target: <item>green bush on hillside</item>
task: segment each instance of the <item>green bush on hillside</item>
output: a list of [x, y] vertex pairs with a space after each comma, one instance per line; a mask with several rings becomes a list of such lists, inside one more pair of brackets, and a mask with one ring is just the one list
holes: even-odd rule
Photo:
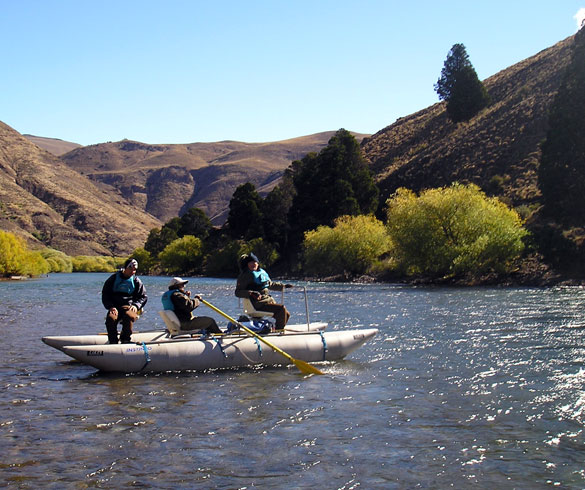
[[366, 273], [390, 248], [391, 242], [384, 224], [372, 216], [360, 215], [362, 216], [343, 216], [335, 220], [334, 227], [320, 226], [315, 230], [306, 232], [304, 236], [304, 244], [305, 272], [310, 275], [314, 274], [320, 276], [348, 273], [354, 275]]
[[393, 243], [393, 254], [399, 270], [408, 274], [420, 274], [438, 277], [453, 277], [467, 274], [476, 275], [492, 271], [500, 273], [509, 272], [512, 264], [524, 249], [523, 239], [528, 235], [517, 213], [495, 198], [489, 198], [475, 185], [461, 185], [456, 183], [449, 187], [427, 190], [416, 196], [412, 191], [401, 188], [387, 202], [388, 230]]
[[107, 256], [75, 256], [71, 258], [73, 272], [111, 272], [119, 268], [121, 265], [122, 260], [118, 258]]
[[200, 239], [191, 235], [187, 235], [175, 240], [165, 247], [158, 257], [163, 271], [169, 274], [181, 274], [185, 275], [201, 273], [203, 260], [203, 245]]
[[72, 259], [67, 255], [63, 252], [53, 249], [47, 248], [40, 251], [41, 255], [48, 263], [50, 267], [50, 272], [56, 272], [71, 273], [73, 270]]
[[48, 273], [50, 270], [50, 265], [42, 256], [39, 251], [29, 251], [24, 239], [11, 233], [0, 230], [0, 276], [25, 275], [39, 275]]

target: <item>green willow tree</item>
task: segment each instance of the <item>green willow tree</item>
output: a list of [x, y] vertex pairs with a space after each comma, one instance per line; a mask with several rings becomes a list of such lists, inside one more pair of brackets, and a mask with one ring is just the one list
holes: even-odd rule
[[51, 271], [51, 266], [43, 257], [39, 251], [30, 251], [24, 239], [11, 233], [0, 230], [0, 276], [23, 275], [36, 275], [45, 274]]
[[169, 274], [176, 274], [191, 275], [201, 273], [203, 261], [203, 245], [200, 239], [193, 236], [187, 235], [174, 241], [166, 247], [159, 255], [160, 262], [162, 270]]
[[524, 238], [528, 235], [517, 213], [495, 198], [489, 198], [475, 185], [454, 184], [446, 188], [429, 189], [418, 196], [410, 190], [401, 188], [387, 201], [387, 226], [393, 245], [392, 254], [397, 269], [407, 274], [440, 277], [474, 276], [493, 271], [500, 273], [509, 272], [514, 262], [524, 250]]
[[384, 224], [373, 216], [359, 215], [361, 216], [342, 216], [336, 219], [333, 227], [321, 226], [314, 230], [306, 232], [303, 244], [305, 265], [305, 271], [311, 275], [323, 276], [340, 274], [357, 275], [367, 273], [379, 262], [381, 257], [391, 249], [391, 241]]
[[451, 120], [456, 123], [469, 120], [490, 103], [490, 98], [471, 63], [464, 44], [457, 43], [453, 45], [449, 52], [439, 79], [435, 85], [435, 89], [441, 100], [447, 101], [447, 112]]
[[549, 214], [562, 223], [581, 225], [585, 222], [585, 27], [582, 27], [575, 36], [571, 60], [553, 102], [549, 116], [549, 128], [546, 139], [542, 147], [542, 154], [538, 178], [546, 209]]

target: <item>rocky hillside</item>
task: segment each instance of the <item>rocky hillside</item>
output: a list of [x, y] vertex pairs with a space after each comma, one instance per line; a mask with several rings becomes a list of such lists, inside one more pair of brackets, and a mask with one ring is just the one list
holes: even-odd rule
[[143, 244], [151, 228], [162, 225], [158, 219], [129, 205], [119, 194], [99, 188], [87, 178], [72, 170], [54, 155], [40, 148], [8, 126], [0, 122], [0, 229], [22, 236], [32, 245], [50, 246], [72, 255], [123, 255]]
[[444, 103], [438, 103], [424, 110], [400, 119], [362, 142], [362, 149], [374, 172], [384, 200], [399, 187], [406, 187], [418, 192], [423, 189], [449, 185], [454, 181], [475, 183], [490, 195], [495, 195], [514, 206], [525, 205], [533, 209], [537, 207], [540, 195], [537, 185], [537, 171], [540, 154], [539, 144], [546, 138], [548, 110], [560, 83], [563, 72], [569, 61], [572, 36], [547, 49], [485, 80], [484, 83], [492, 99], [492, 104], [467, 123], [454, 124], [448, 119]]
[[[246, 143], [230, 141], [181, 145], [155, 145], [126, 140], [83, 147], [60, 140], [21, 134], [0, 122], [0, 229], [23, 236], [31, 246], [50, 246], [72, 255], [123, 255], [144, 244], [149, 231], [194, 206], [199, 207], [219, 225], [224, 223], [232, 193], [238, 185], [250, 181], [262, 192], [268, 192], [276, 183], [290, 163], [312, 151], [318, 151], [326, 145], [334, 131], [270, 143]], [[355, 135], [360, 141], [364, 135]]]
[[[191, 207], [197, 207], [203, 210], [217, 226], [223, 224], [227, 215], [229, 202], [236, 187], [245, 182], [252, 182], [260, 192], [268, 192], [276, 183], [291, 162], [304, 156], [310, 152], [317, 152], [325, 146], [335, 132], [331, 131], [293, 139], [268, 143], [247, 143], [232, 141], [205, 143], [158, 145], [126, 140], [120, 142], [99, 144], [76, 149], [62, 156], [63, 161], [73, 169], [86, 176], [106, 190], [116, 190], [136, 208], [151, 214], [165, 222], [182, 214]], [[355, 135], [361, 140], [364, 135]]]

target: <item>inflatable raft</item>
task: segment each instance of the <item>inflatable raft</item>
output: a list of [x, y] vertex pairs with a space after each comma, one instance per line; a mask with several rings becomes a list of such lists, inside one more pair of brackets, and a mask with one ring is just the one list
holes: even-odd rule
[[[108, 344], [108, 336], [104, 333], [102, 334], [76, 335], [70, 336], [48, 336], [42, 337], [42, 341], [48, 345], [62, 351], [64, 346], [93, 345], [103, 345]], [[173, 340], [168, 330], [152, 330], [154, 331], [136, 332], [132, 334], [131, 339], [132, 343], [153, 342], [158, 341]], [[319, 331], [325, 330], [328, 324], [324, 322], [312, 322], [308, 325], [306, 324], [292, 324], [285, 327], [285, 334], [296, 332]], [[189, 333], [184, 336], [179, 336], [173, 338], [175, 339], [190, 338]]]
[[[202, 338], [163, 338], [152, 340], [139, 340], [129, 344], [62, 345], [58, 348], [70, 356], [101, 371], [128, 373], [218, 369], [259, 365], [281, 365], [290, 364], [289, 360], [257, 339], [246, 334], [230, 334]], [[293, 332], [268, 334], [264, 337], [277, 347], [297, 359], [308, 362], [333, 361], [342, 359], [376, 335], [378, 329], [363, 329], [361, 330]], [[51, 346], [46, 336], [43, 340]]]

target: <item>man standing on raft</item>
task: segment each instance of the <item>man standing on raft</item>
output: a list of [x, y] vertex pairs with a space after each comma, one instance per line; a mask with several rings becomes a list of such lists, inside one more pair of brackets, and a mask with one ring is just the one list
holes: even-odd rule
[[131, 339], [133, 323], [138, 319], [140, 310], [144, 307], [147, 301], [147, 297], [144, 286], [140, 279], [135, 275], [138, 267], [138, 262], [134, 259], [127, 259], [123, 268], [112, 275], [105, 281], [102, 291], [102, 302], [104, 306], [108, 311], [105, 323], [107, 329], [109, 344], [118, 344], [118, 335], [117, 326], [120, 321], [122, 324], [122, 329], [120, 335], [120, 343], [130, 343]]

